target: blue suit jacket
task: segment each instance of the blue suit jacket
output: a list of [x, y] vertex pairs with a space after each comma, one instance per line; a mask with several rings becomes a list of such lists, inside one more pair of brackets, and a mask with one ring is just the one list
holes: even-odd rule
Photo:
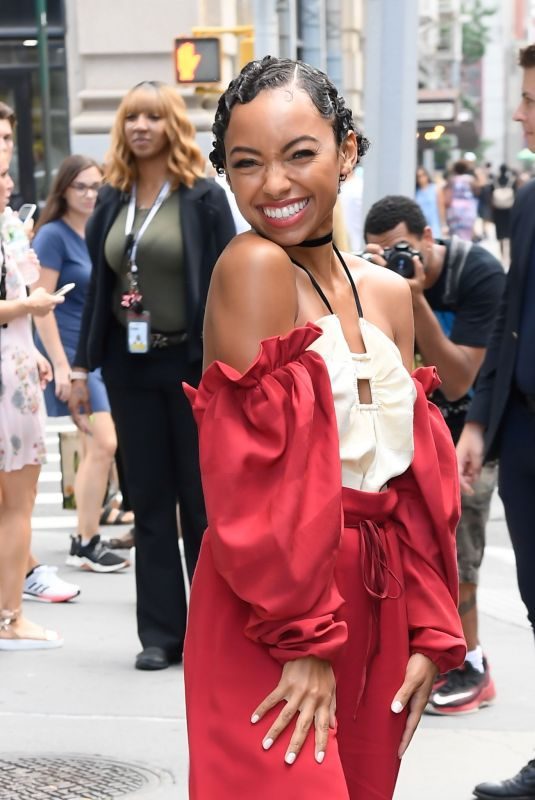
[[521, 188], [517, 194], [512, 212], [511, 239], [511, 265], [507, 277], [505, 291], [477, 383], [474, 396], [466, 420], [480, 423], [485, 426], [485, 451], [487, 460], [496, 458], [499, 454], [501, 428], [513, 386], [520, 323], [527, 272], [532, 260], [535, 231], [535, 180]]

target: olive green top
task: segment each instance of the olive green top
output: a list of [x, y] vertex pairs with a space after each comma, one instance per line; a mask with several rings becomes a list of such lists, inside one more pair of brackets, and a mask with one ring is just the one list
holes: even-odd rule
[[[143, 308], [151, 313], [151, 329], [165, 333], [175, 333], [186, 329], [185, 293], [182, 233], [180, 223], [179, 191], [173, 191], [165, 200], [145, 231], [139, 243], [136, 256], [139, 288], [143, 298]], [[108, 233], [105, 243], [105, 258], [117, 277], [113, 298], [113, 313], [122, 324], [126, 326], [126, 311], [121, 305], [122, 294], [130, 290], [127, 259], [125, 252], [125, 228], [128, 204], [124, 204]], [[137, 208], [132, 233], [137, 233], [150, 210]]]

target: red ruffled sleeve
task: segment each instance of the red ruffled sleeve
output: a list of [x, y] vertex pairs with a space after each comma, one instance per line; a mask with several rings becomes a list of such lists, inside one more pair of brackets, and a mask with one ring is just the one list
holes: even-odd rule
[[418, 394], [414, 408], [414, 438], [415, 452], [411, 467], [402, 475], [391, 481], [398, 493], [399, 498], [394, 515], [400, 527], [399, 531], [407, 604], [411, 651], [422, 653], [435, 662], [441, 673], [463, 664], [466, 650], [458, 609], [458, 581], [455, 534], [460, 514], [460, 494], [455, 452], [450, 433], [439, 410], [426, 397], [441, 383], [433, 367], [423, 367], [412, 373]]
[[310, 323], [285, 335], [264, 340], [255, 363], [242, 375], [221, 362], [214, 362], [206, 371], [198, 391], [185, 386], [198, 425], [201, 469], [208, 521], [207, 534], [216, 568], [236, 594], [251, 607], [245, 632], [248, 637], [269, 647], [271, 653], [280, 663], [307, 655], [332, 660], [347, 638], [346, 624], [334, 618], [343, 601], [334, 582], [334, 568], [342, 532], [341, 495], [341, 470], [335, 412], [328, 372], [321, 356], [306, 349], [322, 332]]

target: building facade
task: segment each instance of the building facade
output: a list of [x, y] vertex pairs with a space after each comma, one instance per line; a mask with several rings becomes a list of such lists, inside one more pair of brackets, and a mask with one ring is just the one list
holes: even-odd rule
[[[363, 62], [362, 54], [365, 0], [179, 0], [95, 0], [46, 0], [52, 131], [51, 163], [54, 170], [68, 152], [79, 152], [103, 160], [109, 143], [109, 133], [117, 105], [127, 89], [146, 79], [175, 83], [174, 39], [202, 29], [214, 32], [222, 40], [221, 86], [201, 91], [194, 86], [180, 86], [197, 130], [199, 143], [205, 154], [210, 150], [213, 112], [217, 95], [254, 51], [255, 56], [270, 54], [301, 58], [328, 71], [342, 89], [359, 122], [362, 118]], [[43, 201], [47, 189], [40, 163], [43, 155], [42, 112], [34, 0], [0, 0], [0, 98], [17, 107], [20, 120], [14, 176], [26, 198]]]

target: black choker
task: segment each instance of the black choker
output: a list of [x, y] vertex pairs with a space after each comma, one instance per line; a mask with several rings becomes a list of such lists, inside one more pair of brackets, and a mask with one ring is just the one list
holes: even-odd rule
[[297, 245], [299, 247], [318, 247], [332, 242], [333, 238], [333, 233], [332, 231], [323, 236], [313, 239], [306, 240], [302, 242]]

